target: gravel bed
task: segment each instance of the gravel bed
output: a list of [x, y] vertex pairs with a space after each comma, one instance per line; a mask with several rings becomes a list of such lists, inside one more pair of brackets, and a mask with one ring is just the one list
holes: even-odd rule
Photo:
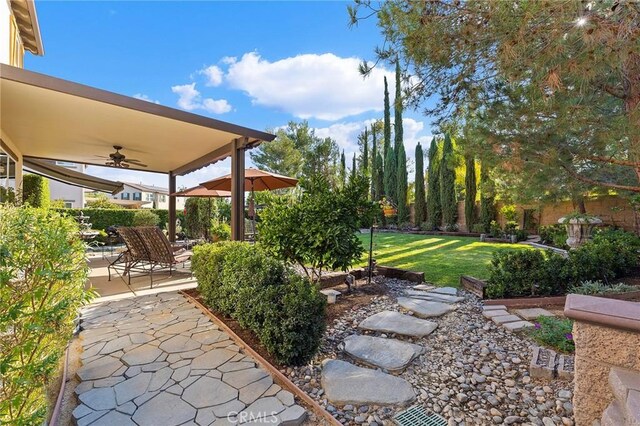
[[411, 383], [417, 395], [415, 403], [441, 415], [452, 425], [521, 424], [545, 425], [574, 425], [572, 401], [573, 383], [561, 380], [545, 381], [529, 377], [528, 367], [531, 360], [533, 341], [522, 333], [510, 332], [481, 316], [481, 301], [470, 293], [462, 292], [466, 297], [456, 311], [431, 320], [438, 323], [438, 328], [428, 337], [417, 339], [358, 330], [356, 325], [369, 316], [385, 310], [402, 311], [396, 302], [396, 297], [416, 283], [376, 276], [375, 281], [386, 284], [390, 295], [375, 297], [369, 305], [347, 312], [327, 327], [320, 351], [309, 365], [281, 370], [295, 383], [344, 424], [383, 425], [392, 425], [391, 417], [404, 408], [398, 407], [354, 406], [348, 405], [337, 407], [330, 404], [324, 396], [320, 384], [322, 361], [328, 358], [341, 359], [359, 365], [340, 350], [339, 345], [348, 335], [363, 334], [394, 338], [425, 346], [425, 352], [399, 375]]

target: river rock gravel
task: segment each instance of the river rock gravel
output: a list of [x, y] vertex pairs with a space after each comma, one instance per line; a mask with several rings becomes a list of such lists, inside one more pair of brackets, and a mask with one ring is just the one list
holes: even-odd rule
[[385, 285], [389, 291], [387, 295], [374, 297], [367, 306], [355, 308], [345, 313], [328, 325], [319, 352], [307, 366], [284, 368], [282, 372], [327, 410], [340, 422], [346, 425], [392, 425], [392, 417], [407, 407], [356, 406], [352, 405], [334, 406], [326, 398], [320, 384], [322, 361], [326, 359], [340, 359], [364, 367], [339, 349], [344, 338], [356, 334], [393, 338], [423, 346], [424, 352], [398, 375], [411, 383], [417, 396], [414, 404], [422, 405], [445, 418], [449, 425], [525, 424], [532, 425], [574, 425], [572, 401], [573, 383], [561, 380], [542, 380], [529, 377], [528, 367], [534, 342], [522, 332], [510, 332], [482, 316], [482, 301], [470, 293], [460, 291], [466, 300], [457, 304], [454, 311], [430, 320], [438, 323], [438, 328], [425, 338], [414, 338], [393, 334], [360, 330], [357, 326], [365, 318], [385, 310], [407, 313], [397, 304], [397, 298], [416, 284], [411, 282], [375, 276], [376, 281]]

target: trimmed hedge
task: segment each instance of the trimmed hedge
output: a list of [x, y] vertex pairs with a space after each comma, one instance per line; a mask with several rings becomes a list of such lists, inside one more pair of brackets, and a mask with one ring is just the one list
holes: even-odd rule
[[[158, 225], [164, 230], [168, 222], [169, 214], [168, 210], [162, 209], [113, 209], [91, 208], [74, 208], [70, 209], [66, 208], [63, 209], [54, 209], [59, 212], [74, 217], [79, 216], [81, 211], [84, 215], [89, 217], [88, 222], [92, 224], [92, 228], [96, 230], [106, 230], [106, 228], [113, 225], [118, 226], [134, 226], [134, 219], [136, 212], [143, 211], [153, 213], [160, 218]], [[184, 226], [184, 215], [182, 211], [177, 211], [177, 217]]]
[[78, 223], [50, 210], [27, 207], [0, 206], [0, 424], [15, 425], [45, 425], [49, 408], [46, 388], [59, 373], [59, 362], [75, 328], [74, 321], [81, 306], [91, 298], [94, 292], [85, 290], [85, 283], [89, 272], [85, 257], [85, 246], [78, 236]]
[[593, 240], [574, 250], [569, 251], [569, 256], [565, 258], [551, 251], [529, 250], [512, 250], [495, 253], [489, 269], [490, 277], [487, 282], [486, 295], [491, 298], [565, 295], [568, 287], [574, 287], [585, 281], [603, 281], [607, 284], [613, 279], [626, 275], [634, 267], [638, 265], [638, 256], [640, 248], [640, 238], [632, 234], [619, 230], [604, 230], [596, 233]]
[[195, 246], [192, 261], [192, 270], [198, 281], [198, 289], [205, 303], [213, 309], [236, 320], [242, 327], [252, 330], [271, 355], [280, 363], [288, 365], [300, 365], [309, 361], [319, 348], [321, 338], [325, 329], [325, 312], [326, 300], [319, 290], [306, 279], [286, 268], [281, 262], [270, 256], [258, 245], [236, 242], [221, 242]]
[[36, 208], [40, 207], [45, 208], [49, 207], [50, 201], [50, 196], [49, 183], [47, 179], [41, 176], [33, 174], [25, 174], [23, 177], [23, 201], [24, 203]]

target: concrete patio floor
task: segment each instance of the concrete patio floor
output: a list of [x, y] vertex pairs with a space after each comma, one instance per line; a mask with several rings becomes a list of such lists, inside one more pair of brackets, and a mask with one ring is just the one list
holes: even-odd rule
[[129, 294], [116, 300], [103, 299], [83, 309], [80, 336], [82, 366], [76, 372], [79, 383], [75, 388], [78, 404], [73, 411], [74, 422], [78, 425], [225, 425], [247, 423], [253, 424], [300, 425], [306, 417], [306, 410], [295, 403], [294, 395], [275, 384], [267, 371], [257, 366], [254, 359], [244, 354], [229, 336], [178, 292], [161, 292], [132, 297], [129, 290], [115, 279], [110, 298]]

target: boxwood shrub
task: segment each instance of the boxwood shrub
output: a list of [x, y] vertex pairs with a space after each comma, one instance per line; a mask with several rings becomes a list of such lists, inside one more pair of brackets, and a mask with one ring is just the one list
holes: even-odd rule
[[258, 245], [236, 242], [221, 242], [196, 246], [192, 259], [192, 269], [198, 281], [198, 289], [202, 298], [209, 307], [238, 321], [241, 326], [253, 331], [270, 354], [280, 363], [290, 365], [299, 365], [308, 361], [317, 351], [325, 326], [325, 298], [311, 282], [292, 271], [266, 252]]
[[585, 281], [601, 281], [608, 283], [613, 279], [626, 275], [634, 267], [638, 265], [638, 252], [640, 248], [640, 238], [623, 230], [604, 230], [598, 232], [591, 241], [574, 250], [569, 251], [568, 257], [563, 257], [549, 250], [545, 252], [538, 250], [513, 250], [495, 253], [489, 269], [490, 275], [486, 290], [487, 296], [491, 298], [564, 295], [568, 287], [574, 287]]
[[[56, 209], [58, 212], [75, 217], [79, 216], [80, 212], [89, 217], [88, 222], [92, 223], [92, 228], [96, 230], [104, 230], [110, 226], [134, 226], [134, 219], [136, 212], [143, 211], [153, 213], [159, 217], [158, 226], [164, 229], [168, 221], [168, 210], [162, 209], [113, 209], [91, 208], [66, 208], [62, 209]], [[177, 218], [183, 218], [183, 212], [177, 212]]]

